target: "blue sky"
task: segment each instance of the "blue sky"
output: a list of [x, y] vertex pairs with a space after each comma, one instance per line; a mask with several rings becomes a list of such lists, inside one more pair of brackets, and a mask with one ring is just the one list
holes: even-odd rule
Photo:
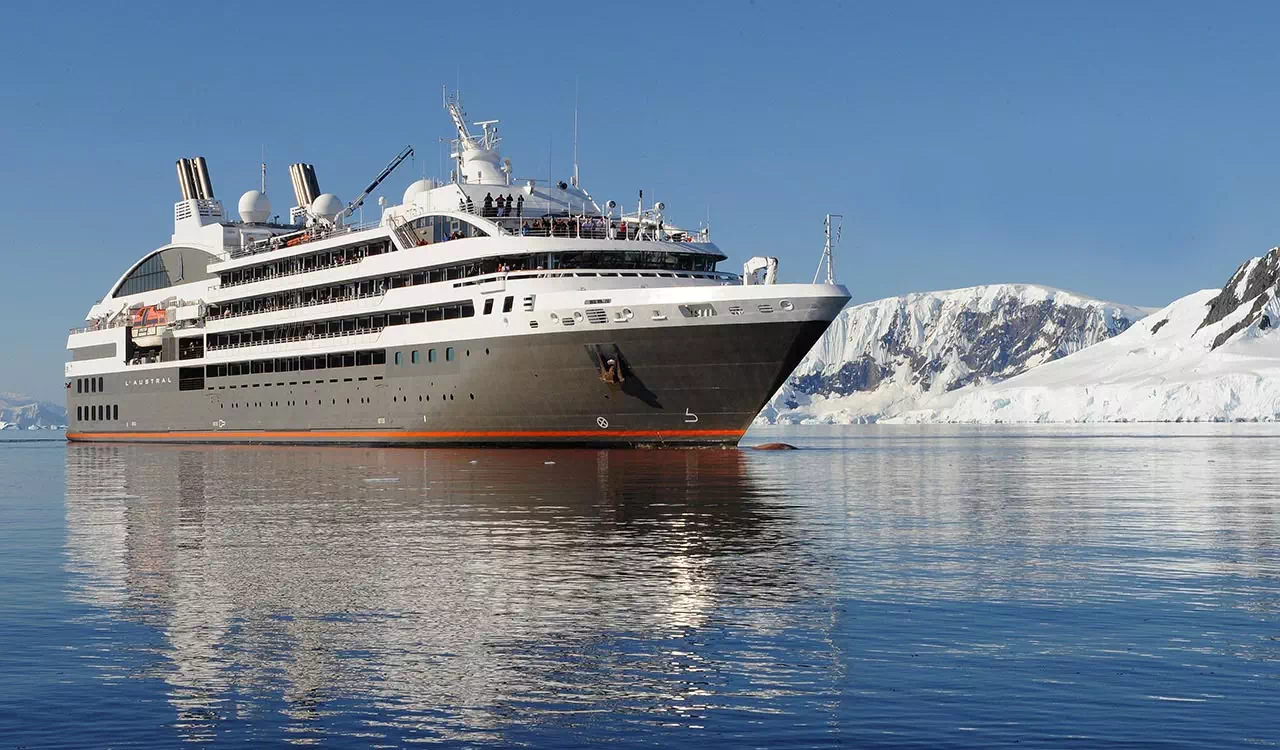
[[415, 175], [438, 173], [437, 137], [450, 135], [439, 86], [461, 84], [471, 119], [502, 118], [505, 151], [519, 176], [569, 175], [575, 79], [580, 91], [580, 158], [584, 186], [599, 198], [629, 203], [641, 187], [685, 225], [710, 216], [713, 236], [736, 265], [755, 253], [781, 256], [784, 280], [808, 280], [817, 261], [825, 211], [848, 216], [836, 268], [858, 302], [908, 292], [995, 282], [1034, 282], [1139, 305], [1162, 305], [1193, 290], [1221, 284], [1240, 261], [1274, 246], [1280, 233], [1280, 115], [1274, 30], [1280, 27], [1280, 5], [1267, 3], [1025, 2], [802, 4], [798, 3], [478, 4], [380, 3], [374, 8], [314, 1], [298, 3], [47, 4], [8, 7], [0, 36], [0, 62], [8, 73], [0, 91], [0, 198], [9, 222], [0, 244], [5, 270], [0, 388], [60, 400], [66, 332], [131, 262], [168, 239], [177, 192], [173, 163], [179, 156], [206, 155], [216, 191], [228, 206], [255, 182], [264, 147], [277, 211], [291, 204], [286, 164], [302, 160], [315, 163], [322, 187], [349, 200], [406, 142], [419, 146], [419, 157], [386, 183], [394, 198]]

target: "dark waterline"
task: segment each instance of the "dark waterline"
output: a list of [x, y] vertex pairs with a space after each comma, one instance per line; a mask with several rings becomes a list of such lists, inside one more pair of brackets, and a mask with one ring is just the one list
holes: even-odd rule
[[1274, 746], [1280, 736], [1280, 429], [1269, 425], [1159, 425], [1046, 428], [855, 427], [754, 432], [748, 444], [783, 440], [804, 451], [449, 450], [65, 444], [57, 440], [0, 442], [0, 748], [306, 744], [397, 747], [424, 741], [473, 746], [564, 746], [1135, 747]]

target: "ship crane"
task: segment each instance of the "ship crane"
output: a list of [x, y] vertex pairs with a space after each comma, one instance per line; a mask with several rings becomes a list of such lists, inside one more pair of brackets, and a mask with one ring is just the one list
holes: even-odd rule
[[336, 218], [340, 220], [351, 215], [378, 186], [384, 180], [407, 158], [415, 154], [413, 146], [408, 144], [363, 191], [360, 195], [350, 202]]

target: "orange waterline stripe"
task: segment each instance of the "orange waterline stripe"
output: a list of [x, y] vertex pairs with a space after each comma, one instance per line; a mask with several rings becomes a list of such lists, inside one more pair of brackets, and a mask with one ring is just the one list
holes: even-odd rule
[[112, 432], [67, 433], [68, 440], [115, 439], [213, 438], [223, 439], [266, 438], [340, 438], [349, 437], [372, 438], [503, 438], [534, 437], [542, 438], [569, 437], [727, 437], [744, 435], [744, 430], [723, 429], [711, 430], [697, 430], [658, 431], [652, 430], [613, 430], [515, 431], [403, 431], [341, 430], [219, 431]]

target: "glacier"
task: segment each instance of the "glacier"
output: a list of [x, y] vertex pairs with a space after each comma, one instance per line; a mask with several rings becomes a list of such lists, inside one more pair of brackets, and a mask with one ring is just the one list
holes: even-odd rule
[[946, 402], [956, 393], [1004, 380], [1122, 333], [1150, 311], [1141, 308], [1106, 302], [1048, 287], [1028, 284], [997, 284], [887, 298], [845, 309], [757, 418], [757, 424], [837, 423], [842, 424], [890, 420]]
[[1189, 294], [1139, 321], [1121, 334], [1059, 360], [1049, 362], [1000, 383], [954, 393], [896, 417], [901, 422], [1020, 423], [1045, 422], [1276, 421], [1280, 416], [1280, 302], [1275, 298], [1280, 277], [1280, 247], [1243, 263], [1221, 289], [1209, 289]]

